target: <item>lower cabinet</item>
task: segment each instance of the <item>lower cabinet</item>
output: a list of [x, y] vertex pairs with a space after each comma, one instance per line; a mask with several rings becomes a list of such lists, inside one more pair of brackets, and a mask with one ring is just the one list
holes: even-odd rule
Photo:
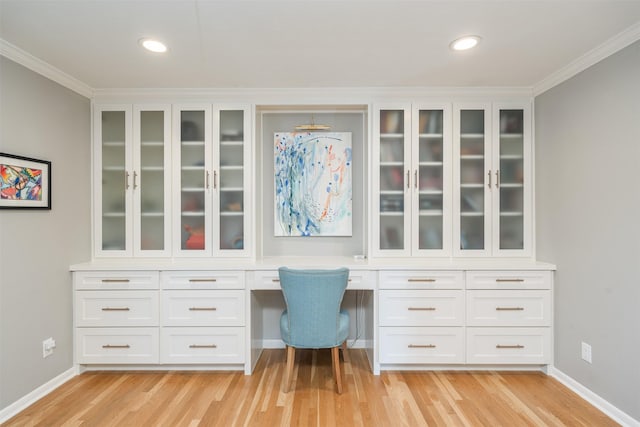
[[464, 272], [394, 271], [380, 271], [379, 283], [378, 313], [379, 325], [379, 363], [384, 364], [450, 364], [465, 363], [464, 327], [465, 306], [464, 291]]
[[245, 272], [202, 271], [204, 272], [161, 272], [162, 304], [160, 349], [161, 363], [168, 364], [242, 364], [245, 360]]
[[421, 364], [443, 364], [542, 365], [551, 363], [552, 347], [552, 273], [548, 271], [440, 271], [436, 272], [422, 271], [380, 271], [378, 307], [379, 333], [379, 362], [384, 370], [384, 365]]
[[245, 362], [245, 291], [244, 272], [216, 271], [136, 272], [118, 271], [74, 272], [75, 359], [77, 364], [98, 365], [123, 364], [205, 364], [238, 365]]

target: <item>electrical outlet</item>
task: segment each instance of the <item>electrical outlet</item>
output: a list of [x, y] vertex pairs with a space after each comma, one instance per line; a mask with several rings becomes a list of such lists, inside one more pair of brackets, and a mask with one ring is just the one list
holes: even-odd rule
[[53, 352], [56, 346], [55, 340], [52, 338], [48, 338], [42, 342], [43, 358], [45, 358], [53, 354]]
[[581, 358], [585, 361], [589, 363], [592, 363], [592, 349], [590, 345], [584, 342], [582, 342], [581, 347]]

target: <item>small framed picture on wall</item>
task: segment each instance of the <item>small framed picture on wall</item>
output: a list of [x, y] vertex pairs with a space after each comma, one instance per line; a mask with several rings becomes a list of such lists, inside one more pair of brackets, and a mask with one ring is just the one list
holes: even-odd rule
[[0, 209], [51, 209], [51, 162], [47, 161], [4, 153], [0, 153]]

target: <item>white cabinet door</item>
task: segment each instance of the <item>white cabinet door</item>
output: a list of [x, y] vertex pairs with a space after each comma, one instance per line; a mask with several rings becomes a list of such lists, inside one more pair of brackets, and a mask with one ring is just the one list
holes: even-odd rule
[[373, 174], [371, 207], [373, 212], [371, 236], [374, 254], [380, 256], [449, 255], [451, 251], [451, 111], [449, 104], [390, 104], [376, 106], [373, 113], [374, 131], [374, 143], [372, 148]]
[[455, 104], [453, 121], [454, 149], [453, 157], [454, 195], [454, 232], [453, 236], [454, 254], [460, 256], [530, 256], [532, 247], [531, 134], [531, 116], [529, 103], [471, 103], [473, 104]]
[[242, 257], [250, 256], [253, 250], [252, 207], [252, 172], [253, 164], [251, 154], [252, 141], [250, 108], [246, 106], [174, 105], [174, 179], [173, 200], [175, 216], [173, 229], [174, 235], [175, 254], [179, 256], [198, 257], [215, 255], [219, 256]]
[[94, 112], [94, 169], [95, 255], [100, 256], [166, 256], [170, 254], [171, 237], [170, 232], [170, 183], [171, 173], [170, 142], [170, 111], [167, 105], [98, 105]]

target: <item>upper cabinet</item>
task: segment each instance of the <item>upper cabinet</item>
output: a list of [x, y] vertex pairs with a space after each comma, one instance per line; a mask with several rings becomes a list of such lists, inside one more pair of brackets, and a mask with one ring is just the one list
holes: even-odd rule
[[176, 211], [174, 230], [176, 234], [174, 254], [178, 256], [248, 256], [250, 252], [247, 235], [251, 225], [250, 213], [247, 209], [251, 204], [248, 188], [251, 184], [250, 141], [250, 109], [246, 107], [221, 107], [206, 105], [174, 106], [174, 181], [177, 187], [173, 194]]
[[376, 105], [373, 110], [373, 129], [371, 203], [371, 256], [530, 256], [532, 247], [531, 134], [530, 104], [473, 103], [469, 104], [408, 104]]
[[251, 227], [250, 208], [251, 162], [251, 132], [250, 107], [228, 107], [205, 105], [100, 105], [94, 107], [94, 127], [95, 159], [94, 172], [95, 256], [161, 257], [176, 256], [222, 256], [247, 257], [251, 251], [249, 234]]
[[454, 106], [454, 129], [454, 255], [467, 256], [530, 256], [532, 247], [531, 134], [530, 104], [462, 104]]
[[372, 231], [373, 255], [384, 256], [445, 255], [450, 253], [451, 235], [451, 214], [450, 210], [451, 190], [451, 111], [448, 105], [400, 105], [377, 106], [374, 110], [374, 142], [372, 152], [374, 178], [372, 184]]
[[94, 199], [95, 225], [95, 253], [99, 256], [169, 256], [171, 247], [170, 202], [169, 197], [171, 186], [170, 108], [165, 105], [132, 106], [128, 105], [105, 105], [94, 108], [94, 122], [95, 160], [94, 171], [95, 195]]

